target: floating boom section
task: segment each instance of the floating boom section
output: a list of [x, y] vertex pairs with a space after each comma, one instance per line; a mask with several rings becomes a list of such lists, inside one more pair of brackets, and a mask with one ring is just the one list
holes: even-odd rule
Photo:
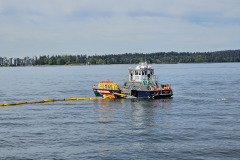
[[31, 102], [18, 102], [12, 103], [0, 104], [0, 107], [9, 106], [19, 105], [28, 104], [45, 103], [57, 101], [69, 101], [84, 100], [91, 100], [106, 99], [111, 99], [115, 94], [118, 96], [125, 97], [127, 96], [123, 94], [120, 94], [116, 93], [114, 94], [109, 94], [108, 96], [104, 97], [98, 97], [82, 98], [74, 98], [58, 99], [52, 99], [39, 101]]

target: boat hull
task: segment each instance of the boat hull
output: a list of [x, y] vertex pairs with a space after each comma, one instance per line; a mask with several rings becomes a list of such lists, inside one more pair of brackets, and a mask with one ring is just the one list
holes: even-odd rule
[[132, 90], [131, 92], [131, 96], [133, 96], [139, 98], [153, 98], [155, 99], [167, 97], [171, 97], [173, 94], [172, 90], [168, 90], [156, 91], [146, 91]]
[[118, 96], [113, 94], [116, 93], [120, 93], [120, 91], [118, 90], [113, 90], [99, 89], [93, 89], [94, 93], [96, 97], [106, 97], [112, 95], [112, 98], [118, 98]]
[[[154, 91], [143, 91], [135, 90], [131, 90], [131, 94], [128, 96], [130, 96], [138, 98], [145, 98], [149, 99], [152, 98], [156, 99], [168, 97], [171, 97], [173, 94], [172, 90], [168, 90]], [[117, 93], [121, 94], [121, 90], [109, 90], [97, 89], [93, 89], [94, 93], [96, 97], [106, 97], [112, 95], [111, 99], [112, 98], [122, 98], [121, 96], [117, 95], [114, 94]]]

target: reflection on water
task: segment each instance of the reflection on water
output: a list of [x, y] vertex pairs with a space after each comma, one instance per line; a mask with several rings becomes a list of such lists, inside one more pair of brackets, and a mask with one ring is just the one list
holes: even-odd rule
[[165, 98], [161, 99], [132, 99], [132, 101], [131, 101], [134, 107], [135, 106], [140, 106], [144, 108], [147, 107], [153, 108], [164, 109], [171, 109], [171, 104], [172, 98]]
[[[102, 152], [107, 151], [117, 152], [119, 150], [124, 150], [124, 148], [130, 148], [133, 150], [145, 150], [151, 148], [155, 150], [166, 150], [170, 144], [166, 144], [161, 142], [161, 137], [166, 137], [169, 133], [171, 129], [171, 123], [170, 119], [171, 105], [172, 99], [119, 99], [115, 100], [105, 100], [95, 101], [95, 107], [99, 108], [98, 112], [100, 124], [99, 128], [101, 137], [100, 139], [106, 139], [108, 136], [112, 143], [103, 144], [97, 149]], [[113, 142], [128, 142], [121, 145], [115, 146]], [[114, 129], [115, 132], [110, 132]], [[126, 143], [129, 146], [125, 146]], [[148, 143], [150, 141], [153, 143]]]
[[156, 107], [161, 109], [165, 109], [165, 111], [172, 109], [171, 108], [171, 104], [172, 98], [166, 98], [164, 99], [154, 99], [153, 102], [153, 106], [151, 107]]
[[169, 99], [123, 99], [109, 100], [105, 100], [95, 101], [94, 105], [95, 107], [99, 107], [99, 116], [100, 122], [104, 123], [101, 127], [105, 128], [112, 124], [113, 122], [118, 123], [126, 122], [130, 127], [136, 126], [134, 127], [169, 127], [170, 123], [169, 115], [171, 110], [171, 103], [172, 99], [171, 98]]
[[[117, 119], [113, 116], [118, 113], [119, 107], [121, 106], [122, 100], [122, 99], [113, 100], [111, 99], [102, 99], [104, 100], [99, 100], [95, 101], [94, 105], [95, 107], [99, 107], [100, 115], [100, 122], [103, 122], [104, 123], [117, 121]], [[104, 125], [104, 127], [107, 127], [107, 125]]]
[[[95, 101], [93, 106], [101, 108], [100, 109], [100, 114], [101, 120], [102, 122], [106, 122], [115, 121], [114, 119], [111, 119], [115, 116], [113, 115], [124, 114], [119, 112], [126, 112], [126, 109], [127, 108], [131, 108], [131, 114], [136, 118], [141, 119], [145, 118], [149, 119], [149, 116], [153, 116], [157, 113], [160, 112], [163, 114], [169, 114], [169, 113], [171, 109], [171, 104], [172, 98], [167, 98], [169, 99], [122, 99], [108, 100], [110, 99]], [[127, 107], [125, 108], [122, 107]]]
[[[127, 147], [134, 151], [145, 150], [151, 148], [157, 150], [161, 146], [166, 149], [165, 144], [154, 144], [162, 138], [159, 137], [169, 134], [170, 122], [169, 116], [171, 108], [171, 103], [172, 99], [117, 99], [115, 100], [102, 100], [94, 101], [94, 105], [97, 109], [96, 110], [96, 114], [98, 114], [99, 120], [98, 131], [99, 141], [100, 145], [97, 150], [103, 154], [106, 154], [106, 152], [113, 152], [117, 155], [116, 153], [120, 150], [124, 151]], [[161, 131], [163, 135], [158, 135]], [[104, 139], [106, 141], [100, 141]], [[153, 143], [149, 143], [150, 140]], [[116, 143], [119, 145], [114, 145]], [[146, 141], [144, 140], [149, 139]]]
[[151, 128], [158, 127], [168, 127], [170, 124], [169, 115], [171, 107], [171, 99], [160, 99], [146, 100], [138, 99], [134, 101], [132, 101], [132, 110], [131, 121], [133, 126], [147, 127]]

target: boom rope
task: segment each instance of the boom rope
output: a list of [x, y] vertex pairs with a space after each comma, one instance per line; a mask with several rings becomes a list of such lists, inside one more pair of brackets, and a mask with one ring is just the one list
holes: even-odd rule
[[83, 98], [75, 98], [59, 99], [52, 99], [39, 101], [31, 102], [20, 102], [12, 103], [0, 104], [0, 107], [9, 106], [19, 105], [26, 104], [44, 103], [52, 102], [57, 101], [69, 101], [84, 100], [90, 100], [105, 99], [112, 99], [113, 96], [116, 95], [123, 97], [127, 97], [126, 96], [125, 94], [114, 93], [104, 97], [99, 97]]

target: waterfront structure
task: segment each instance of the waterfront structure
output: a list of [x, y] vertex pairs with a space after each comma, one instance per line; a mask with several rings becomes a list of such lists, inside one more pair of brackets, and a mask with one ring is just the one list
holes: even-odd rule
[[10, 56], [8, 63], [10, 65], [12, 65], [13, 58], [11, 57]]
[[4, 57], [0, 57], [0, 66], [21, 66], [28, 65], [32, 65], [32, 60], [39, 58], [35, 56], [34, 58], [26, 57], [22, 58], [24, 59], [9, 57], [11, 58]]
[[32, 61], [32, 59], [31, 58], [27, 56], [28, 57], [24, 57], [23, 63], [26, 65], [31, 65]]
[[3, 60], [4, 65], [10, 64], [9, 63], [9, 61], [7, 57], [4, 57]]
[[0, 65], [4, 65], [4, 60], [1, 56], [0, 59]]

